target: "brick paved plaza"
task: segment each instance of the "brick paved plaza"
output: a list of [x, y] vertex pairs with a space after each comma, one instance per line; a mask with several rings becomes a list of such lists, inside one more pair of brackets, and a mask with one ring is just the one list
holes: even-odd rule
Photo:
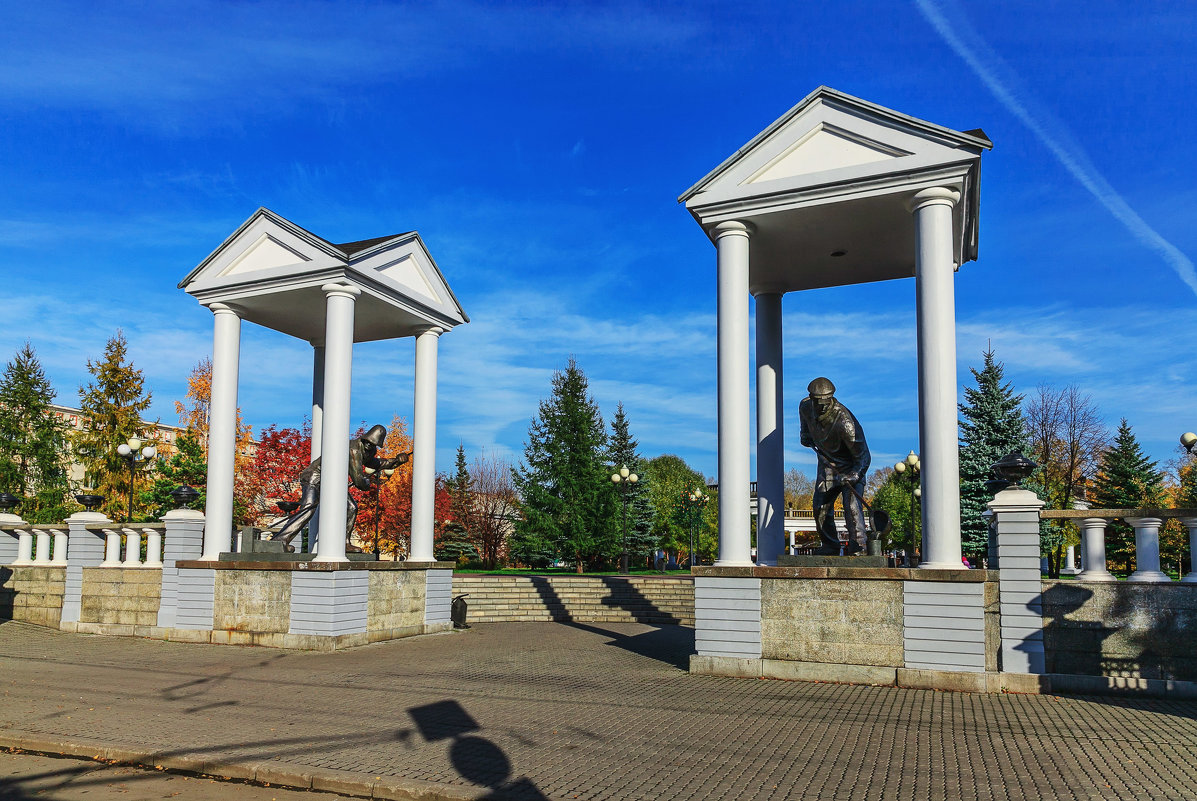
[[840, 685], [692, 676], [683, 671], [694, 640], [691, 628], [632, 624], [505, 623], [324, 654], [76, 635], [11, 622], [0, 625], [0, 737], [109, 743], [113, 748], [170, 756], [188, 755], [230, 767], [319, 778], [323, 772], [377, 783], [376, 795], [398, 797], [405, 783], [428, 798], [724, 799], [1189, 799], [1197, 797], [1197, 701], [969, 694]]

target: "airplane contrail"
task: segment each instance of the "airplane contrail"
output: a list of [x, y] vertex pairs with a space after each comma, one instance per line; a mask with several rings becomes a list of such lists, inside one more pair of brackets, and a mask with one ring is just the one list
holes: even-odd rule
[[1029, 128], [1038, 139], [1077, 180], [1087, 190], [1138, 240], [1161, 256], [1174, 270], [1182, 281], [1197, 294], [1197, 271], [1192, 260], [1148, 224], [1109, 183], [1067, 132], [1066, 127], [1049, 112], [1041, 108], [1032, 109], [1033, 101], [1024, 95], [1023, 100], [1015, 95], [1012, 78], [1004, 80], [998, 73], [1004, 68], [1009, 71], [1000, 57], [981, 38], [961, 14], [956, 14], [951, 22], [940, 7], [946, 4], [932, 0], [914, 0], [920, 12], [957, 55], [962, 58], [1000, 102]]

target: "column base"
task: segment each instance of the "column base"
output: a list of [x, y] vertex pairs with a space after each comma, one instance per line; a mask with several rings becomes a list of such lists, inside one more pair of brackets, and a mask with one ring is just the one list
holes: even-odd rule
[[718, 560], [712, 565], [715, 567], [756, 567], [758, 564], [750, 560], [743, 561], [735, 560]]
[[1184, 576], [1180, 579], [1180, 583], [1197, 583], [1197, 570], [1190, 572]]
[[1132, 582], [1155, 583], [1171, 583], [1172, 579], [1166, 574], [1161, 571], [1135, 571], [1132, 575], [1127, 578], [1127, 581]]
[[968, 570], [961, 561], [953, 562], [925, 562], [919, 562], [917, 569], [955, 570]]
[[1097, 582], [1116, 582], [1118, 579], [1107, 571], [1095, 571], [1082, 571], [1075, 576], [1078, 581]]

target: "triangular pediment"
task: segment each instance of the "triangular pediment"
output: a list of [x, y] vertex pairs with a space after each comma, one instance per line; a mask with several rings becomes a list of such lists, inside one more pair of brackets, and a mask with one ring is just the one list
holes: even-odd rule
[[297, 265], [310, 261], [310, 258], [283, 244], [269, 234], [264, 232], [243, 252], [238, 256], [221, 272], [222, 276], [237, 275], [275, 268]]
[[351, 269], [449, 316], [464, 319], [464, 315], [445, 279], [418, 235], [412, 232], [358, 254], [350, 263]]
[[847, 184], [895, 172], [928, 170], [940, 165], [978, 158], [981, 151], [991, 146], [987, 139], [972, 133], [963, 133], [914, 118], [822, 86], [759, 134], [679, 198], [691, 206], [705, 202], [842, 183]]
[[912, 154], [908, 151], [879, 142], [827, 123], [818, 122], [804, 135], [742, 183], [751, 184], [884, 161]]

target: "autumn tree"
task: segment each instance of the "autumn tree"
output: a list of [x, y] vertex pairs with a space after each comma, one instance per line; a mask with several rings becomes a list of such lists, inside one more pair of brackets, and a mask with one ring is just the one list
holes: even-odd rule
[[813, 500], [814, 484], [813, 480], [804, 473], [796, 468], [791, 468], [785, 471], [783, 478], [783, 495], [786, 508], [811, 510]]
[[518, 501], [513, 482], [511, 465], [505, 460], [493, 454], [476, 458], [470, 471], [473, 491], [475, 541], [484, 566], [489, 569], [497, 567], [506, 552], [507, 539], [519, 517]]
[[75, 432], [70, 437], [76, 457], [86, 470], [85, 482], [106, 499], [102, 508], [112, 519], [135, 519], [136, 510], [128, 510], [129, 473], [126, 461], [117, 454], [117, 447], [131, 437], [137, 436], [149, 440], [143, 428], [142, 415], [149, 407], [152, 395], [144, 390], [144, 376], [127, 358], [128, 344], [123, 332], [119, 330], [106, 344], [103, 358], [96, 362], [88, 360], [87, 368], [93, 377], [92, 381], [79, 389], [81, 411], [85, 424], [83, 429]]
[[55, 394], [31, 345], [28, 340], [8, 364], [0, 383], [0, 490], [19, 496], [20, 502], [16, 509], [28, 522], [39, 523], [61, 521], [68, 512], [69, 483], [65, 458], [67, 451], [66, 427], [50, 408]]
[[[1107, 439], [1106, 427], [1091, 397], [1072, 385], [1059, 391], [1047, 385], [1040, 385], [1026, 404], [1024, 412], [1032, 458], [1039, 466], [1026, 485], [1043, 499], [1049, 509], [1068, 509], [1077, 496], [1077, 492], [1095, 472]], [[1041, 523], [1041, 546], [1049, 561], [1049, 576], [1058, 577], [1067, 539], [1077, 539], [1077, 535], [1060, 521], [1046, 520]]]
[[[175, 401], [174, 406], [182, 427], [194, 432], [202, 450], [205, 460], [207, 455], [210, 421], [211, 392], [212, 382], [212, 363], [210, 358], [204, 357], [192, 370], [188, 379], [188, 389], [184, 401]], [[236, 434], [235, 457], [235, 470], [242, 470], [251, 459], [253, 435], [251, 427], [243, 422], [241, 410], [238, 406], [236, 411], [235, 428]]]
[[311, 463], [311, 434], [310, 423], [305, 422], [303, 429], [269, 426], [261, 432], [254, 456], [236, 475], [235, 495], [243, 512], [237, 524], [263, 525], [282, 514], [276, 503], [280, 501], [298, 502], [301, 490], [298, 474]]

